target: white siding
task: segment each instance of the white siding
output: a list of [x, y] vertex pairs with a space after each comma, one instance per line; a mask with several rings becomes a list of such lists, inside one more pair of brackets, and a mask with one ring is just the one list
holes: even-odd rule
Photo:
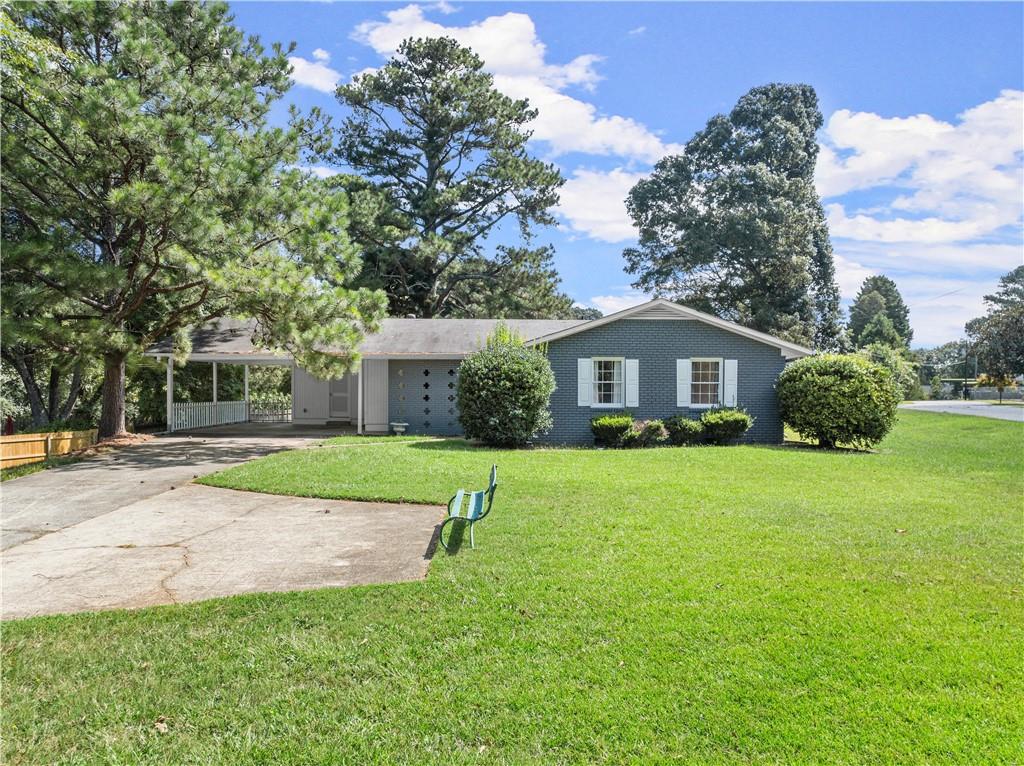
[[302, 423], [326, 423], [329, 416], [329, 382], [316, 379], [298, 366], [293, 366], [292, 389], [293, 422]]
[[641, 309], [627, 318], [631, 320], [646, 319], [673, 320], [680, 320], [687, 321], [692, 318], [682, 314], [672, 306], [660, 305], [652, 305], [645, 308]]
[[388, 361], [379, 359], [364, 359], [363, 364], [363, 373], [365, 377], [363, 384], [364, 432], [385, 432], [389, 431], [388, 404]]

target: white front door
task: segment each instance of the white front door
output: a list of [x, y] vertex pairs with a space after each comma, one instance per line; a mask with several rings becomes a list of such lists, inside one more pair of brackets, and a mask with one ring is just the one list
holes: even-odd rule
[[331, 419], [344, 419], [351, 418], [351, 376], [347, 375], [339, 379], [331, 379], [329, 386], [329, 411]]

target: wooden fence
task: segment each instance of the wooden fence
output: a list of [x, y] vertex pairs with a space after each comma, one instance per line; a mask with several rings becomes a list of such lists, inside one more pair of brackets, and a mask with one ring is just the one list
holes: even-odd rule
[[97, 429], [89, 430], [24, 434], [0, 436], [0, 467], [7, 468], [43, 461], [49, 458], [67, 454], [89, 447], [97, 442]]
[[224, 402], [173, 402], [172, 422], [168, 424], [169, 431], [194, 429], [226, 424], [246, 422], [248, 418], [248, 403], [244, 400]]

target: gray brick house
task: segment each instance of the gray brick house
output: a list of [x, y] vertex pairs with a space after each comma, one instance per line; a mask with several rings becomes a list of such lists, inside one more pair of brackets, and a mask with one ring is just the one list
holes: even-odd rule
[[[590, 444], [590, 419], [604, 412], [627, 411], [640, 418], [667, 417], [678, 413], [697, 418], [703, 410], [720, 405], [746, 408], [756, 419], [747, 440], [777, 444], [784, 434], [773, 385], [787, 361], [811, 354], [811, 350], [665, 300], [658, 299], [596, 320], [503, 320], [530, 344], [545, 349], [558, 385], [551, 402], [553, 429], [541, 439], [549, 443]], [[457, 319], [386, 319], [379, 332], [366, 338], [360, 349], [361, 360], [356, 371], [336, 380], [318, 381], [287, 358], [262, 352], [251, 345], [251, 327], [244, 323], [219, 322], [195, 333], [190, 361], [243, 364], [284, 364], [292, 367], [292, 420], [305, 424], [350, 423], [361, 433], [384, 433], [403, 423], [409, 433], [452, 435], [460, 434], [456, 388], [460, 361], [483, 345], [499, 320]], [[168, 413], [172, 428], [195, 423], [179, 416], [169, 392]], [[161, 345], [147, 352], [154, 356], [166, 356], [170, 347]], [[173, 372], [168, 365], [169, 391], [173, 390]]]

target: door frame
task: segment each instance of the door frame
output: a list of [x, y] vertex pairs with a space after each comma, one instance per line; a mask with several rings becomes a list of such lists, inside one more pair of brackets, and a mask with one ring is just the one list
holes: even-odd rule
[[[328, 399], [328, 406], [327, 408], [328, 420], [345, 420], [352, 421], [354, 418], [353, 412], [355, 404], [353, 401], [353, 380], [355, 376], [352, 374], [346, 374], [339, 379], [331, 379], [328, 383], [327, 391]], [[333, 405], [335, 396], [334, 389], [335, 385], [342, 382], [346, 385], [346, 403], [347, 407], [344, 413], [336, 412]]]

